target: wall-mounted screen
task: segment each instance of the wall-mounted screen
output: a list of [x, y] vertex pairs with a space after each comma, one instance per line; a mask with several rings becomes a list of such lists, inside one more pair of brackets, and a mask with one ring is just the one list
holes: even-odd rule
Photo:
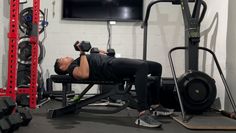
[[82, 20], [107, 21], [142, 21], [143, 17], [143, 0], [63, 0], [63, 7], [62, 19], [78, 20]]

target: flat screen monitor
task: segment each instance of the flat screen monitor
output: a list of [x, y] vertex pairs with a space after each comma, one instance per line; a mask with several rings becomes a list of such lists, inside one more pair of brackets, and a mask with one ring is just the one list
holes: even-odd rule
[[99, 21], [142, 21], [143, 17], [143, 0], [63, 0], [63, 7], [62, 5], [63, 10], [62, 15], [62, 19], [74, 20], [78, 20]]

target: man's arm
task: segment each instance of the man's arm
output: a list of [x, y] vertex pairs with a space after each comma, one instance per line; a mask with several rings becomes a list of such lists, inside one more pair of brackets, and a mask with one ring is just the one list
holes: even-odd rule
[[80, 66], [74, 68], [73, 73], [73, 77], [77, 79], [88, 79], [89, 77], [89, 66], [88, 61], [86, 55], [82, 52], [81, 51], [80, 60]]

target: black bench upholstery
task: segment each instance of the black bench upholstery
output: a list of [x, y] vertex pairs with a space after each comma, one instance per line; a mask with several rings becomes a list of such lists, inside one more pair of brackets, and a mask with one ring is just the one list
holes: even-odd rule
[[61, 93], [62, 99], [62, 106], [66, 106], [67, 104], [67, 94], [72, 93], [70, 92], [74, 92], [71, 89], [71, 84], [88, 84], [88, 85], [84, 90], [82, 93], [82, 95], [85, 95], [89, 89], [93, 87], [93, 85], [97, 84], [98, 85], [108, 85], [125, 84], [123, 83], [127, 81], [131, 81], [131, 80], [127, 78], [122, 81], [116, 81], [100, 80], [91, 80], [85, 79], [87, 80], [82, 79], [78, 80], [79, 79], [75, 79], [68, 75], [51, 75], [50, 78], [51, 81], [55, 83], [61, 83], [62, 85], [62, 89]]
[[75, 79], [68, 75], [51, 75], [50, 78], [53, 82], [58, 83], [70, 83], [85, 84], [112, 84], [119, 83], [119, 81], [113, 81], [97, 80], [91, 80], [85, 79], [87, 80], [82, 79], [78, 80], [79, 79]]

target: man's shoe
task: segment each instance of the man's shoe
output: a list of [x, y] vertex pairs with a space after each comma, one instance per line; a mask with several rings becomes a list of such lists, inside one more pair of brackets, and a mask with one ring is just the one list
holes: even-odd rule
[[174, 113], [174, 109], [170, 109], [166, 108], [161, 105], [157, 106], [159, 107], [149, 109], [151, 110], [151, 111], [154, 116], [168, 116]]
[[146, 111], [145, 113], [140, 116], [139, 117], [135, 122], [135, 124], [140, 125], [138, 126], [149, 127], [156, 128], [161, 126], [161, 123], [159, 121], [155, 120], [155, 119], [150, 113]]

